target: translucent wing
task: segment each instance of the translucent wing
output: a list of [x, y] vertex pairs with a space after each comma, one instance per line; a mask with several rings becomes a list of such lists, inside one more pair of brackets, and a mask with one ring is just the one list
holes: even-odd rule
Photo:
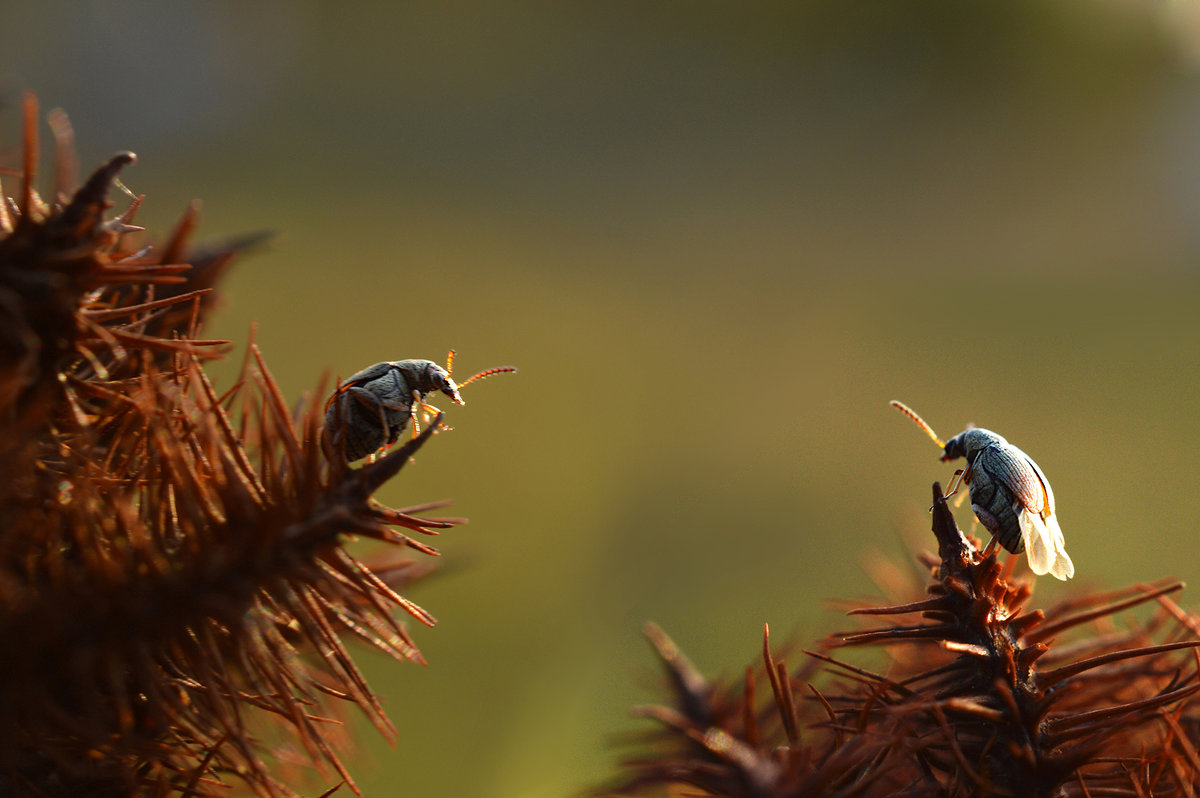
[[1055, 553], [1050, 540], [1050, 534], [1043, 519], [1037, 514], [1018, 509], [1017, 513], [1019, 518], [1024, 547], [1030, 568], [1036, 575], [1043, 575], [1049, 573], [1055, 560]]
[[1065, 550], [1065, 540], [1055, 515], [1049, 515], [1044, 519], [1057, 555], [1050, 569], [1051, 575], [1060, 580], [1065, 580], [1073, 577], [1075, 571], [1073, 563]]
[[1034, 574], [1041, 575], [1048, 573], [1060, 580], [1065, 580], [1074, 576], [1074, 565], [1065, 550], [1065, 541], [1056, 517], [1051, 514], [1044, 518], [1039, 514], [1018, 508], [1017, 512], [1029, 565]]

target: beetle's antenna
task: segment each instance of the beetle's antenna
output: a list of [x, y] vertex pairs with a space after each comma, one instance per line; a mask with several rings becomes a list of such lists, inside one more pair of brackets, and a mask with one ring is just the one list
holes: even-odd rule
[[[482, 371], [474, 375], [462, 382], [456, 383], [457, 388], [461, 388], [474, 381], [498, 373], [508, 373], [517, 371], [516, 367], [498, 367]], [[450, 349], [447, 356], [445, 368], [447, 375], [452, 375], [453, 363], [456, 353], [454, 349]]]
[[932, 440], [940, 447], [944, 449], [945, 444], [936, 434], [932, 429], [917, 413], [901, 402], [893, 399], [890, 404], [915, 422], [921, 429], [927, 433]]
[[456, 384], [461, 388], [474, 381], [498, 373], [512, 373], [518, 370], [514, 367], [497, 367], [482, 371], [472, 376], [463, 382]]

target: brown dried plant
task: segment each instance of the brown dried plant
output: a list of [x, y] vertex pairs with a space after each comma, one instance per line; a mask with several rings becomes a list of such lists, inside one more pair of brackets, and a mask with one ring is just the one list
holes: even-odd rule
[[[1001, 566], [994, 552], [984, 556], [956, 525], [938, 484], [934, 484], [933, 528], [939, 553], [922, 557], [932, 576], [924, 594], [894, 605], [851, 609], [855, 617], [911, 618], [868, 629], [831, 635], [792, 673], [772, 650], [765, 634], [760, 668], [748, 668], [740, 683], [712, 682], [699, 673], [656, 626], [646, 631], [668, 673], [675, 704], [637, 710], [663, 726], [625, 766], [625, 774], [604, 795], [731, 796], [765, 798], [904, 796], [1194, 796], [1200, 793], [1199, 620], [1168, 598], [1183, 586], [1175, 580], [1071, 598], [1046, 610], [1024, 610], [1031, 597], [1031, 582], [1013, 574], [1016, 556]], [[883, 668], [850, 663], [839, 650], [875, 647]], [[1114, 614], [1154, 601], [1158, 610], [1147, 620], [1115, 623]], [[764, 704], [757, 699], [764, 682], [771, 687]], [[817, 687], [823, 670], [829, 681]]]
[[73, 191], [71, 130], [61, 113], [52, 115], [60, 166], [53, 199], [37, 194], [37, 101], [25, 99], [24, 159], [15, 196], [0, 200], [0, 677], [0, 796], [224, 795], [240, 782], [261, 795], [292, 795], [279, 776], [289, 765], [317, 771], [325, 785], [354, 782], [335, 751], [339, 738], [336, 704], [357, 704], [386, 737], [394, 730], [342, 641], [347, 632], [400, 659], [422, 661], [395, 608], [431, 626], [433, 618], [394, 589], [413, 569], [403, 562], [369, 567], [342, 545], [352, 537], [371, 538], [432, 555], [437, 551], [405, 533], [435, 534], [458, 520], [417, 515], [440, 505], [392, 509], [374, 503], [371, 495], [424, 445], [438, 425], [371, 464], [352, 470], [323, 443], [321, 390], [291, 411], [253, 343], [234, 386], [218, 393], [204, 364], [227, 353], [227, 343], [199, 336], [216, 280], [251, 238], [205, 251], [192, 248], [194, 206], [160, 247], [139, 247], [133, 219], [143, 197], [110, 219], [107, 195], [119, 171], [134, 161], [132, 153], [118, 154]]

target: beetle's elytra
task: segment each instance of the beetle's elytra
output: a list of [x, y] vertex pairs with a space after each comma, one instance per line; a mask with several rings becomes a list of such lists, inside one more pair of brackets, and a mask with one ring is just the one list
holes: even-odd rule
[[353, 462], [394, 443], [411, 420], [414, 437], [419, 430], [418, 415], [429, 416], [440, 411], [424, 402], [428, 394], [440, 391], [457, 404], [465, 404], [459, 392], [460, 388], [476, 380], [498, 373], [516, 372], [515, 367], [494, 368], [479, 372], [460, 384], [456, 384], [451, 375], [455, 351], [450, 350], [445, 368], [429, 360], [410, 359], [377, 363], [358, 372], [340, 383], [326, 404], [326, 429], [334, 450], [348, 462]]
[[1031, 571], [1039, 575], [1048, 573], [1062, 581], [1074, 576], [1074, 566], [1065, 549], [1065, 541], [1054, 510], [1055, 505], [1053, 491], [1043, 472], [1033, 459], [999, 435], [986, 429], [970, 428], [943, 443], [926, 423], [902, 402], [892, 401], [892, 405], [912, 419], [943, 449], [942, 462], [948, 462], [963, 457], [967, 462], [966, 468], [957, 470], [946, 497], [955, 495], [961, 482], [966, 482], [974, 514], [999, 544], [1012, 553], [1026, 552]]

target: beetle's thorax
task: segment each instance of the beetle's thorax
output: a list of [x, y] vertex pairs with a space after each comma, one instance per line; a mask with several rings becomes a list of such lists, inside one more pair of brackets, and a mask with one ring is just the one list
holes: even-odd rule
[[963, 432], [946, 442], [942, 461], [949, 461], [965, 457], [969, 464], [973, 462], [980, 452], [992, 445], [1006, 445], [1007, 441], [1001, 436], [988, 430], [980, 428], [972, 428]]
[[423, 396], [436, 391], [440, 391], [456, 401], [460, 401], [457, 386], [446, 370], [435, 362], [426, 360], [406, 360], [394, 362], [395, 367], [401, 369], [410, 388]]

